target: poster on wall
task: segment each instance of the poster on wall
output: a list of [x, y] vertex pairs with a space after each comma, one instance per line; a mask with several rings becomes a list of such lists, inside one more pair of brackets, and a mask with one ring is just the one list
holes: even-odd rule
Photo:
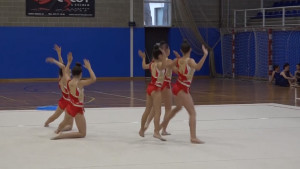
[[26, 0], [26, 15], [29, 16], [50, 17], [94, 17], [95, 15], [95, 0]]

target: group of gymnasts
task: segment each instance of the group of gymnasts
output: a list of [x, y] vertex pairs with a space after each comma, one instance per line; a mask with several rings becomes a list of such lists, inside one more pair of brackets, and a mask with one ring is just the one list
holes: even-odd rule
[[[140, 50], [137, 52], [142, 59], [142, 69], [149, 69], [151, 73], [151, 81], [148, 85], [146, 92], [146, 107], [141, 119], [141, 127], [139, 131], [139, 134], [142, 138], [154, 117], [154, 132], [153, 137], [165, 142], [167, 140], [163, 137], [171, 134], [167, 132], [167, 128], [170, 121], [182, 108], [183, 105], [189, 114], [190, 138], [191, 143], [197, 144], [201, 144], [205, 143], [196, 137], [196, 113], [193, 100], [190, 94], [190, 88], [195, 70], [196, 71], [201, 69], [208, 55], [208, 52], [205, 46], [201, 46], [204, 54], [200, 61], [197, 63], [191, 57], [192, 48], [186, 40], [184, 40], [180, 48], [182, 56], [177, 52], [173, 51], [176, 57], [174, 60], [169, 59], [170, 51], [169, 45], [163, 41], [154, 45], [152, 52], [152, 60], [148, 65], [146, 62], [146, 54]], [[90, 72], [90, 78], [82, 81], [82, 68], [80, 63], [76, 63], [70, 72], [70, 65], [73, 59], [72, 53], [68, 53], [68, 63], [65, 65], [61, 56], [61, 47], [55, 45], [54, 48], [58, 55], [59, 60], [58, 61], [53, 58], [47, 58], [46, 61], [55, 64], [60, 68], [59, 83], [59, 87], [62, 92], [62, 97], [59, 101], [57, 110], [55, 112], [45, 123], [45, 128], [65, 111], [64, 120], [60, 123], [58, 128], [55, 132], [57, 135], [51, 139], [78, 138], [86, 137], [86, 123], [84, 113], [83, 99], [84, 97], [83, 88], [95, 82], [96, 81], [96, 77], [88, 60], [84, 60], [84, 67]], [[162, 123], [160, 123], [161, 109], [162, 102], [164, 103], [165, 109], [165, 114]], [[74, 117], [79, 132], [63, 132], [72, 130]], [[171, 86], [171, 81], [173, 73], [178, 75], [176, 83]], [[174, 97], [176, 107], [172, 109], [172, 101]]]
[[294, 77], [290, 71], [290, 67], [289, 63], [285, 63], [283, 67], [283, 69], [280, 73], [280, 66], [278, 65], [274, 65], [273, 68], [273, 72], [270, 81], [271, 84], [274, 80], [275, 81], [274, 85], [285, 87], [294, 87], [299, 85], [300, 83], [300, 63], [296, 65], [296, 70], [294, 75]]

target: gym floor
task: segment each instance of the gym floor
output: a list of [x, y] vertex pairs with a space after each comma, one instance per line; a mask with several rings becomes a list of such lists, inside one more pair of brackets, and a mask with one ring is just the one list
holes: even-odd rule
[[[195, 79], [190, 90], [196, 105], [209, 105], [232, 104], [270, 103], [275, 103], [289, 105], [295, 105], [294, 98], [294, 89], [292, 88], [279, 87], [272, 85], [264, 81], [240, 80], [221, 79], [208, 79]], [[90, 108], [115, 107], [145, 107], [147, 80], [135, 80], [131, 81], [127, 80], [112, 80], [110, 81], [99, 81], [85, 89], [85, 107]], [[40, 106], [56, 105], [61, 95], [57, 82], [2, 82], [0, 85], [0, 110], [8, 110], [35, 109]]]
[[[101, 168], [110, 169], [148, 169], [152, 168], [163, 169], [180, 169], [184, 168], [197, 169], [201, 168], [210, 169], [220, 168], [225, 169], [280, 169], [285, 168], [298, 169], [300, 165], [300, 149], [299, 145], [300, 139], [300, 108], [294, 106], [294, 89], [278, 87], [271, 85], [266, 82], [241, 80], [219, 79], [195, 79], [192, 86], [191, 92], [195, 102], [197, 114], [197, 136], [206, 143], [199, 145], [194, 145], [189, 142], [188, 114], [184, 109], [171, 121], [168, 130], [172, 135], [164, 137], [168, 140], [163, 142], [152, 137], [153, 131], [153, 124], [148, 128], [144, 139], [139, 136], [140, 121], [145, 105], [145, 92], [147, 81], [143, 80], [125, 81], [99, 81], [85, 90], [86, 96], [86, 110], [85, 115], [87, 122], [87, 137], [82, 139], [50, 140], [54, 135], [54, 131], [63, 119], [63, 115], [47, 128], [43, 127], [44, 121], [54, 112], [36, 110], [37, 107], [43, 106], [56, 105], [60, 95], [57, 82], [35, 82], [1, 83], [0, 109], [0, 168], [11, 169], [19, 168], [26, 169], [72, 169], [76, 168], [85, 169]], [[74, 124], [73, 131], [78, 130]]]

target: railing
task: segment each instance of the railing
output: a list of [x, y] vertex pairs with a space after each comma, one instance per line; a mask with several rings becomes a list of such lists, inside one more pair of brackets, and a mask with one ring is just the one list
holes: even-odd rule
[[248, 27], [267, 27], [278, 26], [282, 27], [287, 26], [295, 26], [300, 25], [300, 6], [286, 6], [284, 7], [262, 8], [253, 9], [235, 10], [234, 11], [234, 26], [235, 28]]

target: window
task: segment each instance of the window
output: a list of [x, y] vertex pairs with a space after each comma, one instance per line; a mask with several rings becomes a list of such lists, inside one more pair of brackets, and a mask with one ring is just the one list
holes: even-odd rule
[[171, 19], [172, 19], [171, 15], [171, 11], [172, 7], [171, 4], [171, 0], [144, 0], [144, 25], [147, 27], [171, 27]]

